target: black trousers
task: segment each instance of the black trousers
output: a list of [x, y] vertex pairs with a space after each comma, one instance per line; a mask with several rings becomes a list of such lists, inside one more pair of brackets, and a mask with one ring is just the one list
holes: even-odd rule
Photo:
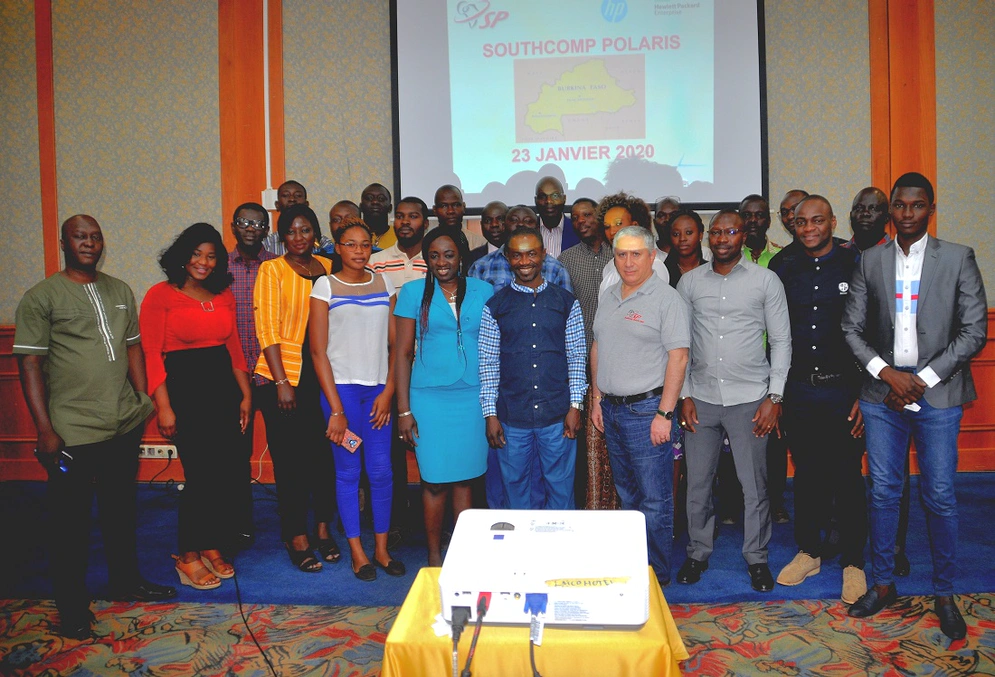
[[334, 460], [330, 444], [325, 435], [327, 424], [320, 406], [319, 388], [311, 366], [307, 362], [303, 365], [301, 380], [296, 390], [296, 409], [289, 413], [282, 413], [277, 405], [276, 385], [268, 384], [257, 388], [259, 406], [266, 425], [267, 441], [272, 460], [281, 526], [281, 537], [286, 543], [296, 536], [308, 534], [307, 520], [309, 505], [313, 507], [315, 521], [320, 522], [333, 522], [336, 512], [335, 473]]
[[847, 386], [815, 386], [790, 380], [786, 388], [783, 420], [791, 442], [791, 451], [796, 470], [794, 480], [795, 512], [795, 540], [800, 549], [814, 557], [821, 557], [822, 543], [821, 530], [828, 526], [834, 503], [840, 535], [840, 566], [864, 566], [863, 554], [868, 532], [865, 482], [862, 475], [861, 462], [864, 445], [849, 434], [853, 424], [847, 417], [855, 399], [855, 390]]
[[171, 405], [176, 415], [176, 445], [184, 473], [184, 490], [179, 494], [178, 549], [182, 552], [229, 548], [238, 525], [238, 498], [245, 479], [238, 470], [245, 467], [244, 439], [239, 426], [239, 409], [241, 393], [232, 371], [230, 356], [225, 346], [169, 352], [164, 359], [167, 373], [166, 383]]
[[136, 477], [139, 461], [138, 452], [144, 425], [138, 425], [133, 430], [103, 442], [67, 447], [66, 451], [73, 457], [69, 471], [50, 471], [47, 486], [47, 496], [50, 512], [50, 568], [56, 605], [65, 624], [67, 618], [78, 619], [88, 610], [90, 599], [85, 582], [88, 560], [91, 525], [91, 509], [95, 493], [97, 498], [98, 512], [108, 566], [109, 581], [112, 588], [128, 590], [140, 581], [136, 549]]

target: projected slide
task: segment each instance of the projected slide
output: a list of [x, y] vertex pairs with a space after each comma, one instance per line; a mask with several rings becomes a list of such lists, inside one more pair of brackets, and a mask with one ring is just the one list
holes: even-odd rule
[[[623, 188], [649, 199], [672, 193], [697, 202], [735, 201], [760, 186], [759, 61], [756, 32], [757, 4], [741, 0], [673, 2], [642, 0], [437, 0], [437, 4], [397, 1], [400, 190], [426, 196], [444, 181], [460, 184], [471, 208], [493, 199], [529, 203], [536, 175], [549, 172], [562, 179], [569, 192], [597, 197]], [[725, 64], [747, 63], [748, 78], [725, 70]], [[717, 148], [717, 142], [729, 138], [734, 146]], [[731, 96], [739, 109], [725, 106]]]

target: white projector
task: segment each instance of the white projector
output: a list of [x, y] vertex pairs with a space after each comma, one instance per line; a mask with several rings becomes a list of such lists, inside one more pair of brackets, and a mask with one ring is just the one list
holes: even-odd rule
[[454, 607], [469, 607], [471, 621], [476, 621], [478, 599], [482, 594], [491, 598], [483, 622], [513, 624], [529, 624], [533, 612], [544, 611], [546, 625], [640, 627], [649, 617], [649, 581], [645, 518], [639, 511], [465, 510], [459, 517], [439, 578], [443, 616], [451, 622]]

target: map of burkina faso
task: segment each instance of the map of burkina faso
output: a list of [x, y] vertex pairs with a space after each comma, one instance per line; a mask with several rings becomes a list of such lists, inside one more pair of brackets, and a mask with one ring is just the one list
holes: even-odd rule
[[613, 113], [636, 103], [635, 91], [621, 89], [607, 70], [604, 61], [600, 59], [592, 59], [566, 72], [552, 85], [543, 85], [538, 99], [527, 107], [525, 122], [536, 134], [552, 130], [563, 132], [562, 115], [583, 115], [599, 113]]

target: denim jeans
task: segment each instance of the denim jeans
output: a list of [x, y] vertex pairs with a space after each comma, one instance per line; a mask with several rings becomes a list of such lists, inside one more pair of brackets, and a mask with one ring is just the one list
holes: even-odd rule
[[[576, 440], [564, 437], [562, 421], [542, 428], [516, 428], [502, 423], [506, 440], [505, 447], [496, 451], [510, 509], [550, 509], [563, 510], [574, 509], [574, 478], [576, 462]], [[541, 469], [541, 484], [545, 498], [536, 500], [535, 485], [533, 470], [537, 463]]]
[[952, 595], [956, 572], [957, 508], [954, 485], [958, 454], [957, 441], [962, 413], [961, 406], [938, 409], [919, 399], [920, 411], [893, 411], [883, 404], [859, 401], [864, 420], [871, 482], [871, 518], [872, 572], [875, 585], [886, 585], [893, 582], [894, 554], [909, 437], [914, 438], [920, 470], [920, 490], [924, 507], [933, 563], [933, 587], [937, 596]]
[[670, 442], [654, 446], [650, 439], [650, 428], [658, 407], [659, 399], [652, 397], [635, 403], [616, 405], [604, 400], [601, 405], [608, 453], [615, 484], [623, 509], [638, 510], [643, 513], [646, 519], [649, 560], [662, 586], [670, 581], [670, 555], [673, 545], [673, 450]]
[[[506, 509], [510, 508], [508, 494], [504, 484], [499, 457], [503, 450], [489, 447], [488, 451], [487, 468], [485, 478], [485, 489], [487, 502], [489, 509]], [[541, 507], [546, 501], [546, 491], [543, 481], [538, 455], [533, 460], [531, 468], [530, 491], [532, 505]]]

